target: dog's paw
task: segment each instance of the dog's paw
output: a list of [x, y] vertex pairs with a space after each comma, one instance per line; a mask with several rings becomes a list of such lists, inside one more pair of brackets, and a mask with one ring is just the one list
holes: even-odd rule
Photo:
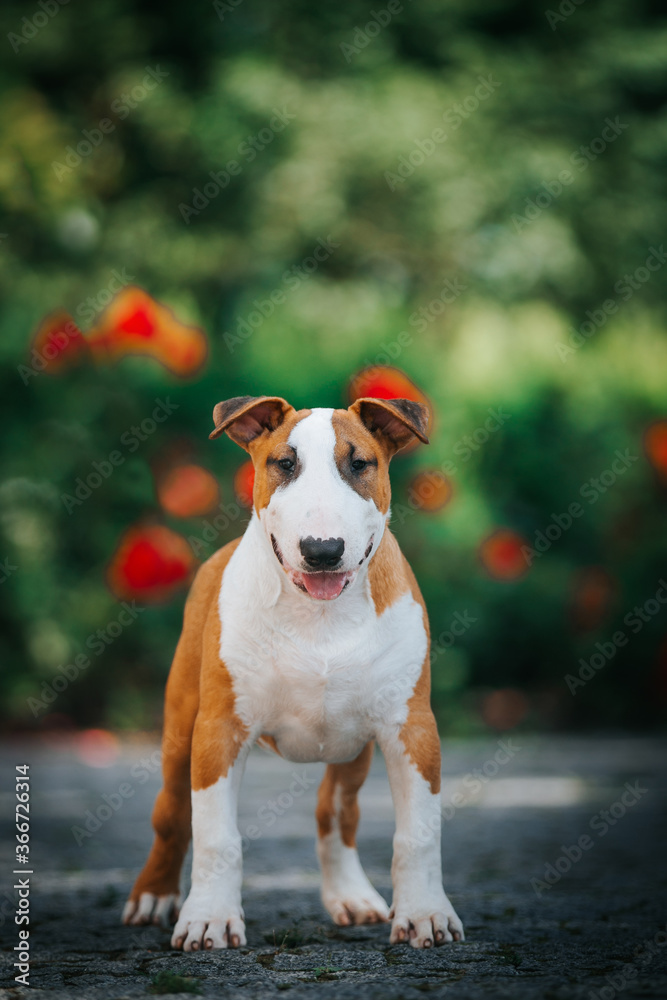
[[182, 910], [171, 939], [172, 948], [185, 951], [237, 948], [246, 944], [244, 916], [241, 908], [232, 906], [221, 908], [219, 900], [205, 902], [192, 900], [189, 896]]
[[344, 926], [387, 922], [389, 918], [389, 907], [383, 898], [373, 887], [366, 878], [365, 884], [351, 883], [343, 883], [333, 887], [324, 886], [322, 892], [322, 902], [335, 923], [340, 926]]
[[416, 948], [428, 948], [450, 942], [464, 940], [464, 932], [462, 923], [444, 892], [442, 896], [430, 903], [422, 901], [417, 905], [405, 905], [397, 904], [392, 911], [392, 925], [390, 939], [391, 944], [407, 943]]
[[178, 916], [180, 901], [180, 897], [176, 894], [157, 895], [149, 892], [143, 892], [138, 899], [128, 899], [123, 910], [122, 919], [123, 924], [137, 926], [141, 925], [156, 924], [168, 928]]

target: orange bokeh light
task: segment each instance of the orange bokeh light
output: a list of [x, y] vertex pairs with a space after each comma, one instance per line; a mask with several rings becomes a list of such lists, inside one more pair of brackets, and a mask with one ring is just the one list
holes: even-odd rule
[[181, 323], [170, 309], [158, 302], [137, 286], [127, 286], [118, 293], [102, 314], [96, 327], [89, 332], [88, 341], [95, 357], [99, 361], [110, 363], [132, 354], [147, 355], [156, 360], [176, 376], [189, 377], [197, 373], [206, 361], [208, 350], [206, 337], [201, 329]]
[[354, 402], [357, 398], [368, 397], [384, 399], [404, 398], [428, 404], [426, 396], [410, 378], [399, 369], [391, 366], [378, 365], [364, 368], [352, 378], [349, 387], [349, 396], [350, 402]]
[[159, 502], [165, 511], [175, 517], [184, 518], [207, 515], [220, 503], [220, 490], [216, 479], [207, 469], [195, 464], [182, 464], [171, 468], [159, 477], [156, 483], [156, 489]]
[[495, 531], [482, 542], [479, 548], [479, 554], [483, 565], [487, 572], [495, 579], [506, 581], [510, 581], [518, 579], [528, 571], [529, 565], [522, 551], [522, 547], [527, 545], [526, 540], [519, 534], [509, 529], [502, 528]]
[[667, 475], [667, 420], [663, 419], [655, 422], [648, 427], [644, 434], [644, 446], [647, 457], [656, 470], [663, 475]]
[[89, 357], [89, 348], [86, 340], [74, 320], [68, 313], [60, 311], [47, 316], [42, 322], [35, 333], [31, 346], [31, 366], [34, 371], [45, 371], [50, 374], [57, 374]]
[[616, 590], [616, 584], [612, 576], [604, 569], [600, 567], [588, 567], [578, 573], [574, 582], [574, 590], [571, 609], [572, 619], [575, 627], [583, 631], [592, 630], [601, 625], [609, 609]]
[[122, 537], [108, 567], [107, 578], [110, 589], [119, 599], [134, 599], [147, 603], [157, 603], [168, 600], [191, 581], [197, 562], [190, 547], [184, 538], [163, 525], [138, 525], [130, 528]]
[[101, 315], [97, 324], [84, 336], [70, 315], [61, 311], [46, 317], [40, 325], [33, 339], [30, 356], [31, 367], [35, 372], [44, 370], [53, 373], [59, 373], [79, 361], [92, 359], [101, 364], [113, 363], [128, 355], [146, 355], [156, 360], [172, 373], [183, 378], [194, 376], [203, 366], [208, 354], [207, 338], [200, 328], [184, 324], [167, 308], [137, 286], [127, 286], [116, 295]]
[[90, 767], [107, 767], [114, 763], [120, 752], [120, 744], [118, 738], [112, 733], [102, 729], [88, 729], [77, 735], [75, 742], [76, 752], [80, 759]]
[[252, 508], [255, 473], [252, 461], [248, 460], [241, 465], [237, 470], [234, 477], [234, 491], [239, 503], [248, 509]]
[[530, 708], [529, 701], [523, 692], [510, 688], [495, 690], [483, 699], [481, 710], [482, 718], [486, 725], [493, 729], [500, 731], [505, 731], [513, 728], [524, 719]]
[[[375, 365], [363, 369], [354, 376], [349, 383], [348, 394], [350, 403], [360, 398], [368, 397], [382, 399], [408, 399], [424, 404], [428, 410], [428, 427], [426, 431], [430, 432], [432, 420], [432, 411], [428, 398], [410, 378], [398, 368], [385, 365]], [[419, 446], [420, 442], [415, 438], [413, 442], [401, 450], [403, 455]]]
[[417, 474], [410, 485], [408, 493], [411, 503], [421, 510], [431, 513], [439, 511], [447, 505], [452, 498], [453, 492], [451, 480], [440, 472], [426, 470]]

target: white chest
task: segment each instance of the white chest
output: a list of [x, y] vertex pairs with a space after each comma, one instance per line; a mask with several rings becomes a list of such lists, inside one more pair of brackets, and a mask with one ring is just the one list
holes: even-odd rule
[[302, 596], [278, 596], [255, 580], [251, 586], [239, 570], [244, 564], [234, 556], [224, 577], [219, 600], [221, 623], [221, 655], [231, 675], [236, 695], [236, 710], [255, 737], [263, 733], [273, 737], [283, 757], [296, 761], [341, 761], [353, 759], [382, 726], [401, 726], [407, 716], [407, 702], [419, 677], [428, 646], [420, 605], [407, 593], [379, 617], [362, 587], [323, 607]]

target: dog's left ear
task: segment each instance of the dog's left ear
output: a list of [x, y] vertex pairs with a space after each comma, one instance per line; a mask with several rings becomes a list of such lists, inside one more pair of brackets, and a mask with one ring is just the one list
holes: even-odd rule
[[415, 437], [424, 443], [428, 443], [427, 433], [429, 426], [430, 413], [426, 405], [415, 401], [404, 399], [381, 399], [365, 397], [356, 400], [349, 408], [352, 412], [356, 413], [367, 428], [374, 434], [382, 438], [389, 450], [389, 455], [393, 454], [413, 441]]
[[241, 396], [218, 403], [214, 408], [213, 417], [215, 428], [208, 437], [214, 439], [224, 432], [234, 441], [246, 450], [253, 441], [265, 432], [277, 429], [293, 407], [280, 397], [261, 397]]

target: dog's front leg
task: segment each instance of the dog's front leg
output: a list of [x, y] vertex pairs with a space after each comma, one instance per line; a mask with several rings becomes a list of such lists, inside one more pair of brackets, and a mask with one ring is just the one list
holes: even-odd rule
[[394, 891], [391, 914], [392, 920], [391, 943], [408, 942], [414, 947], [426, 948], [454, 940], [463, 940], [463, 926], [443, 888], [441, 864], [440, 746], [436, 725], [430, 707], [425, 706], [420, 713], [411, 712], [405, 725], [399, 730], [394, 727], [378, 737], [386, 762], [396, 815], [396, 828], [393, 845], [392, 879]]
[[246, 943], [244, 917], [241, 902], [242, 860], [241, 836], [237, 824], [237, 806], [239, 790], [246, 759], [252, 740], [247, 739], [237, 746], [234, 758], [223, 775], [208, 784], [211, 758], [216, 755], [216, 746], [220, 741], [221, 720], [198, 717], [193, 738], [192, 761], [193, 784], [192, 799], [193, 855], [191, 890], [182, 909], [172, 937], [172, 947], [190, 951], [205, 949], [237, 947]]

